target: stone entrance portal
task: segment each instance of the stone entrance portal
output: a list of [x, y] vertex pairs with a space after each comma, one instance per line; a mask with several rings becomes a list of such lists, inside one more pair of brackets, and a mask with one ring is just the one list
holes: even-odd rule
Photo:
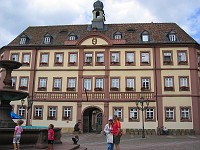
[[83, 113], [83, 132], [85, 133], [92, 132], [101, 133], [102, 129], [102, 110], [98, 109], [100, 108], [94, 107], [90, 107], [86, 109], [85, 109]]

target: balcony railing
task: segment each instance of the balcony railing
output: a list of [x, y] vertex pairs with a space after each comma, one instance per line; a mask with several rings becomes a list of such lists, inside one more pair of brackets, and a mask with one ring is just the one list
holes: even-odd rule
[[141, 98], [142, 97], [146, 98], [147, 99], [154, 99], [154, 92], [123, 92], [113, 91], [108, 93], [108, 95], [107, 95], [103, 92], [88, 92], [86, 97], [86, 93], [82, 93], [81, 97], [77, 97], [81, 95], [78, 94], [78, 92], [71, 92], [67, 91], [69, 92], [37, 92], [36, 91], [34, 100], [45, 100], [49, 101], [53, 100], [60, 101], [58, 100], [77, 101], [87, 101], [85, 100], [92, 101], [96, 101], [94, 100], [101, 101], [108, 100], [108, 99], [112, 101], [116, 100], [120, 100], [124, 101], [129, 100], [136, 100]]

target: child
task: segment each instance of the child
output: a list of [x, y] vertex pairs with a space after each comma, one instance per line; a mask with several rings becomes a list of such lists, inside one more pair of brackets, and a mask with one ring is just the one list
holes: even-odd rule
[[22, 120], [18, 120], [17, 123], [17, 127], [16, 125], [13, 137], [13, 142], [14, 150], [18, 149], [19, 150], [20, 144], [21, 134], [23, 131], [22, 127], [20, 126], [22, 125], [24, 121]]
[[47, 150], [53, 150], [54, 134], [54, 129], [53, 131], [54, 125], [52, 124], [50, 124], [48, 128], [48, 146]]

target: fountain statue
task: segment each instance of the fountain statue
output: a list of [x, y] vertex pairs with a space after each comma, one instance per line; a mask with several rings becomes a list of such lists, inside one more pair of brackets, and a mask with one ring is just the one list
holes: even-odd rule
[[[2, 89], [0, 89], [0, 134], [1, 138], [0, 143], [0, 150], [3, 149], [7, 149], [11, 148], [15, 124], [10, 115], [11, 110], [12, 112], [12, 107], [10, 104], [11, 101], [14, 101], [21, 100], [28, 97], [30, 93], [13, 89], [12, 85], [11, 74], [14, 69], [18, 69], [23, 65], [19, 62], [8, 60], [0, 60], [0, 68], [4, 68], [6, 72], [5, 78], [3, 81], [4, 85]], [[25, 126], [24, 129], [22, 136], [21, 144], [29, 147], [42, 148], [46, 148], [47, 146], [47, 127], [40, 128], [36, 126], [34, 127]], [[55, 143], [59, 144], [63, 143], [60, 141], [61, 135], [61, 130], [60, 128], [56, 128], [54, 129], [55, 133]]]

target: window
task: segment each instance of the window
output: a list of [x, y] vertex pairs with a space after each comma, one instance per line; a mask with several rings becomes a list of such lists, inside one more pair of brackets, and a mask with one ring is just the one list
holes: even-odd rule
[[69, 64], [73, 64], [77, 63], [77, 53], [70, 53], [69, 56]]
[[138, 115], [138, 109], [136, 108], [129, 108], [129, 114], [130, 118], [129, 116], [129, 121], [136, 121], [137, 120], [138, 121], [139, 120]]
[[172, 52], [163, 52], [163, 64], [166, 65], [172, 64]]
[[41, 53], [40, 65], [48, 65], [49, 55], [48, 53]]
[[57, 116], [57, 107], [55, 106], [49, 106], [48, 109], [48, 118], [46, 119], [51, 120], [56, 120]]
[[72, 107], [70, 107], [64, 106], [63, 109], [63, 119], [66, 120], [72, 120]]
[[69, 40], [76, 40], [76, 36], [74, 35], [70, 35], [69, 38]]
[[90, 79], [84, 79], [84, 89], [89, 90], [87, 91], [91, 91], [92, 87], [91, 88], [92, 84], [92, 80]]
[[118, 40], [116, 39], [122, 39], [122, 35], [121, 32], [116, 32], [114, 35], [114, 39]]
[[55, 65], [59, 65], [63, 63], [63, 53], [55, 53]]
[[41, 90], [46, 90], [47, 86], [47, 78], [39, 78], [39, 85], [38, 89]]
[[85, 53], [85, 63], [88, 64], [92, 64], [92, 53]]
[[119, 63], [119, 52], [112, 52], [111, 55], [111, 64]]
[[95, 91], [102, 91], [103, 89], [103, 78], [96, 78], [96, 84]]
[[76, 85], [76, 79], [74, 78], [68, 78], [67, 81], [68, 79], [67, 90], [70, 91], [75, 91]]
[[24, 65], [29, 65], [30, 61], [30, 54], [22, 54], [22, 60], [23, 58], [22, 63]]
[[53, 90], [59, 90], [60, 92], [61, 88], [61, 78], [54, 78], [53, 81], [54, 79], [53, 84]]
[[12, 84], [10, 85], [14, 88], [16, 88], [16, 85], [17, 77], [11, 77]]
[[181, 115], [180, 113], [181, 118], [181, 121], [191, 121], [191, 108], [189, 107], [181, 107], [180, 110]]
[[142, 34], [142, 41], [144, 42], [148, 42], [149, 40], [149, 33], [146, 31], [145, 30]]
[[103, 63], [104, 61], [104, 53], [97, 53], [96, 56], [96, 62], [99, 63]]
[[114, 91], [118, 91], [119, 89], [119, 78], [111, 78], [111, 89], [109, 90]]
[[169, 41], [176, 41], [176, 35], [174, 34], [169, 34]]
[[149, 64], [150, 63], [150, 59], [149, 54], [150, 56], [149, 52], [142, 52], [141, 55], [141, 61], [142, 65]]
[[26, 116], [26, 111], [25, 106], [18, 106], [18, 115], [22, 117], [24, 120], [26, 117], [25, 114]]
[[173, 107], [166, 107], [165, 110], [165, 120], [168, 121], [175, 121], [175, 108]]
[[43, 115], [43, 107], [41, 106], [34, 106], [34, 119], [42, 119]]
[[123, 119], [123, 112], [122, 108], [113, 108], [114, 113], [113, 111], [114, 115], [116, 115], [119, 119], [121, 122]]
[[173, 81], [173, 77], [164, 77], [164, 83], [165, 81], [164, 86], [165, 84], [164, 90], [166, 91], [170, 91], [174, 90]]
[[28, 87], [28, 77], [21, 77], [20, 80], [20, 87], [18, 88], [23, 89], [27, 89]]
[[19, 61], [19, 54], [14, 53], [16, 54], [11, 54], [11, 60], [15, 61]]
[[150, 121], [154, 120], [154, 108], [146, 108], [146, 119], [145, 117], [146, 121]]
[[187, 55], [185, 51], [178, 51], [178, 64], [182, 65], [187, 64]]
[[51, 37], [50, 36], [46, 36], [45, 38], [44, 36], [44, 44], [50, 44], [51, 42]]
[[134, 57], [134, 52], [126, 52], [126, 65], [133, 64], [134, 63], [134, 59], [135, 55]]
[[26, 44], [26, 39], [28, 38], [24, 37], [21, 37], [20, 40], [20, 45], [22, 45]]
[[146, 90], [150, 90], [150, 78], [143, 78], [141, 79], [142, 85], [141, 89], [142, 91]]
[[188, 79], [190, 77], [179, 77], [179, 90], [182, 91], [188, 91], [189, 90], [189, 86]]
[[135, 79], [133, 78], [126, 78], [126, 91], [130, 91], [134, 90], [135, 84]]

